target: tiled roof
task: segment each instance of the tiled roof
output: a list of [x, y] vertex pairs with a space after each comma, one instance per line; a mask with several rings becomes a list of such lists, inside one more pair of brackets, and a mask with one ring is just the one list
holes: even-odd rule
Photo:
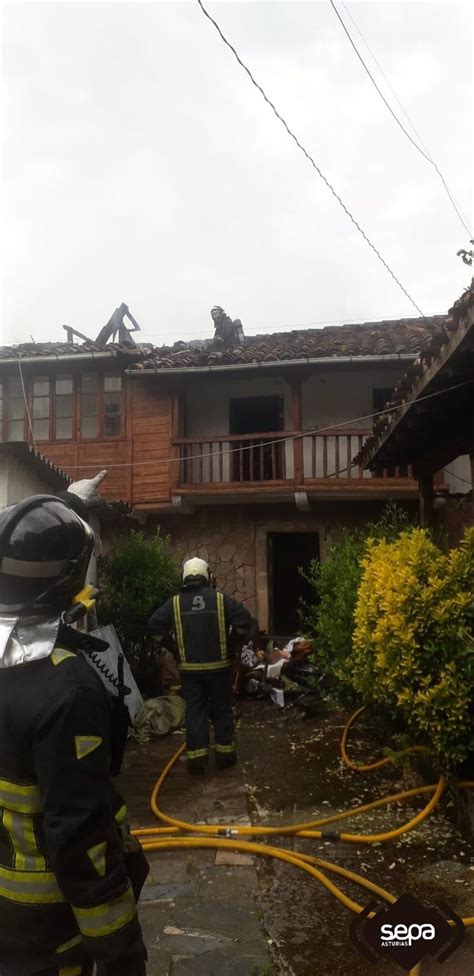
[[154, 349], [151, 355], [131, 367], [137, 370], [155, 369], [160, 370], [196, 367], [275, 363], [304, 359], [375, 356], [394, 356], [411, 354], [415, 357], [431, 339], [442, 331], [447, 317], [442, 315], [420, 318], [370, 322], [354, 325], [330, 326], [320, 329], [309, 329], [252, 336], [246, 336], [242, 345], [231, 349], [220, 347], [212, 340], [189, 344], [181, 343]]
[[99, 353], [108, 353], [112, 356], [122, 355], [137, 359], [149, 354], [152, 349], [151, 345], [138, 346], [132, 347], [128, 345], [115, 343], [99, 344], [92, 341], [88, 341], [80, 344], [69, 342], [34, 342], [0, 347], [0, 360], [24, 358], [52, 358], [75, 355], [93, 355]]
[[66, 489], [72, 480], [64, 471], [39, 452], [25, 442], [17, 441], [19, 442], [0, 442], [0, 454], [13, 456], [26, 467], [48, 482], [54, 490]]
[[[455, 303], [445, 318], [443, 326], [422, 348], [415, 362], [408, 367], [399, 383], [395, 388], [387, 407], [395, 406], [417, 398], [420, 394], [418, 389], [428, 369], [432, 367], [436, 368], [438, 356], [441, 364], [441, 354], [452, 335], [456, 332], [469, 307], [474, 305], [474, 278], [472, 284]], [[384, 414], [376, 418], [373, 425], [372, 432], [365, 443], [363, 449], [354, 461], [359, 464], [366, 466], [371, 462], [380, 447], [397, 423], [399, 418], [399, 411]]]

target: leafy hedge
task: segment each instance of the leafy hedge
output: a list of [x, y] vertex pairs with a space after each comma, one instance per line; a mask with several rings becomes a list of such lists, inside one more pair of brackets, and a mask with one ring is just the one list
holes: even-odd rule
[[474, 748], [474, 730], [472, 716], [474, 691], [474, 529], [467, 529], [460, 547], [445, 554], [431, 541], [425, 529], [415, 529], [404, 533], [394, 542], [370, 540], [362, 563], [363, 574], [358, 592], [352, 648], [346, 663], [348, 684], [367, 702], [381, 705], [403, 719], [412, 736], [430, 744], [442, 765], [454, 766], [462, 762]]
[[307, 577], [313, 592], [312, 602], [303, 607], [301, 614], [303, 630], [314, 639], [319, 663], [327, 676], [329, 686], [339, 700], [346, 702], [354, 698], [354, 692], [348, 681], [347, 670], [348, 660], [351, 653], [357, 595], [363, 572], [362, 562], [368, 538], [381, 539], [394, 539], [410, 525], [408, 514], [393, 503], [389, 503], [385, 508], [381, 518], [359, 530], [344, 530], [340, 541], [331, 546], [323, 563], [314, 560]]
[[100, 580], [99, 620], [101, 624], [113, 623], [117, 631], [131, 665], [135, 672], [146, 668], [151, 663], [154, 653], [153, 645], [146, 637], [146, 624], [153, 610], [167, 600], [180, 586], [179, 558], [171, 552], [168, 538], [157, 533], [153, 536], [145, 536], [143, 532], [133, 532], [128, 535], [114, 537], [109, 554], [101, 558], [99, 566]]

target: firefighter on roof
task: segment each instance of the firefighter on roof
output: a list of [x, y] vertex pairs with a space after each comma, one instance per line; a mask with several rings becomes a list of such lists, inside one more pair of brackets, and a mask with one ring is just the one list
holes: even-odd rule
[[[53, 496], [35, 496], [0, 512], [0, 976], [92, 976], [94, 962], [99, 976], [144, 976], [146, 954], [137, 917], [135, 896], [128, 877], [123, 840], [125, 807], [112, 785], [109, 758], [114, 745], [111, 734], [111, 697], [82, 654], [104, 644], [64, 623], [82, 612], [76, 597], [83, 589], [94, 542], [81, 496], [82, 482], [77, 495]], [[135, 883], [136, 894], [147, 873], [143, 855]]]
[[182, 693], [186, 703], [186, 737], [188, 768], [191, 773], [204, 773], [208, 758], [209, 718], [213, 724], [216, 765], [220, 768], [236, 764], [230, 648], [231, 632], [233, 636], [247, 634], [251, 620], [250, 613], [231, 597], [215, 589], [211, 584], [211, 576], [208, 564], [202, 559], [192, 558], [183, 565], [183, 589], [154, 612], [149, 621], [149, 631], [152, 635], [162, 637], [173, 633], [177, 649]]

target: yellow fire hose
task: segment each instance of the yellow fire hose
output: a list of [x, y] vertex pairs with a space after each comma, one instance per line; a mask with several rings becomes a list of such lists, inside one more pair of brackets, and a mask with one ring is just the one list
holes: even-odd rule
[[[438, 783], [401, 792], [346, 811], [313, 821], [286, 826], [244, 826], [236, 824], [214, 826], [193, 824], [168, 816], [157, 806], [158, 796], [165, 780], [185, 749], [184, 744], [176, 752], [163, 770], [154, 787], [151, 798], [151, 808], [156, 817], [167, 826], [135, 829], [131, 832], [140, 839], [145, 852], [179, 848], [196, 848], [229, 849], [282, 860], [304, 871], [318, 881], [345, 906], [355, 913], [363, 912], [363, 906], [352, 900], [332, 881], [327, 877], [324, 871], [343, 877], [390, 903], [398, 899], [383, 888], [363, 877], [336, 864], [311, 856], [262, 843], [246, 841], [240, 838], [272, 835], [319, 839], [324, 838], [340, 841], [371, 844], [390, 840], [412, 830], [424, 821], [438, 804], [446, 785], [446, 778], [441, 774]], [[342, 833], [317, 829], [415, 796], [433, 794], [426, 805], [415, 817], [402, 826], [387, 832], [372, 835]], [[341, 740], [341, 753], [344, 763], [353, 770], [366, 771], [380, 768], [392, 761], [390, 756], [368, 765], [356, 765], [350, 760], [346, 749], [349, 730], [364, 709], [360, 708], [348, 719]], [[456, 788], [474, 788], [474, 781], [457, 781]], [[466, 927], [474, 927], [474, 916], [462, 919]], [[421, 967], [417, 966], [411, 971], [410, 976], [420, 976]], [[412, 747], [409, 752], [429, 751], [422, 747]]]

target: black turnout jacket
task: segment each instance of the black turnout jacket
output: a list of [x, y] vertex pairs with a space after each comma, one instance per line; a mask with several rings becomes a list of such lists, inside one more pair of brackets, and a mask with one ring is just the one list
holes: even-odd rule
[[14, 963], [16, 968], [71, 971], [69, 960], [79, 947], [98, 964], [130, 958], [129, 972], [133, 972], [136, 961], [146, 957], [134, 897], [126, 871], [119, 826], [127, 814], [121, 797], [115, 792], [110, 775], [110, 698], [96, 673], [78, 652], [63, 646], [55, 648], [50, 657], [0, 670], [0, 970]]
[[227, 668], [230, 664], [230, 633], [244, 634], [250, 629], [251, 619], [249, 611], [231, 597], [205, 584], [187, 586], [154, 612], [149, 620], [148, 629], [151, 635], [163, 637], [172, 633], [177, 648], [179, 669], [183, 671], [206, 671]]

